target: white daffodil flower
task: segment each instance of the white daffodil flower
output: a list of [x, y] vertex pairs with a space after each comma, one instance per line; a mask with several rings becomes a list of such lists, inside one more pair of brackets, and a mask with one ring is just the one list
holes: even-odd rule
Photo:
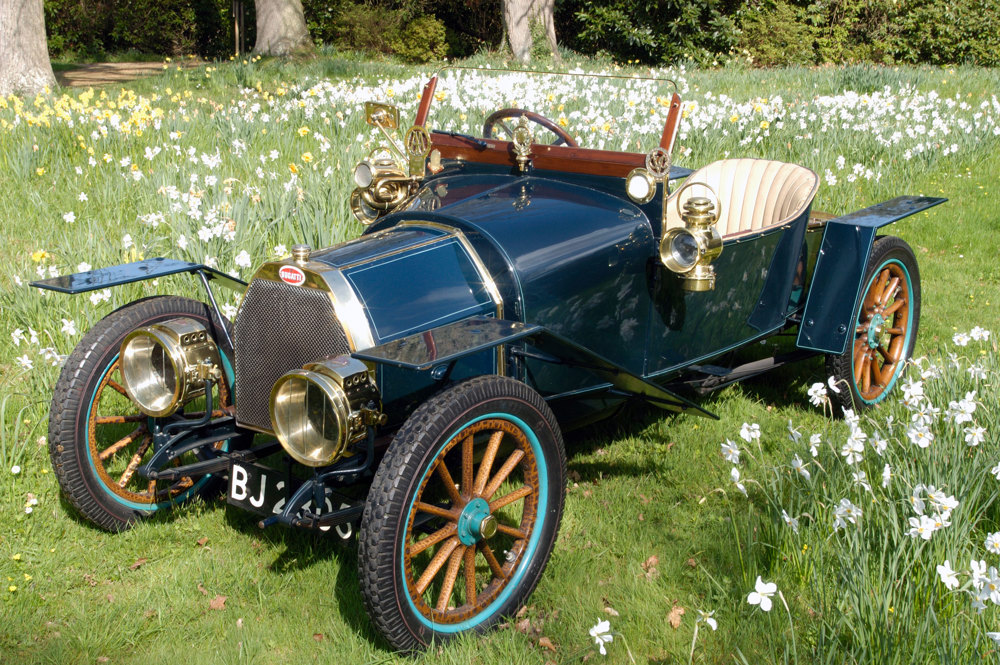
[[834, 516], [835, 517], [833, 526], [835, 531], [846, 527], [848, 523], [856, 524], [858, 519], [862, 514], [861, 509], [846, 498], [843, 498], [835, 509]]
[[925, 426], [913, 426], [907, 430], [907, 435], [911, 442], [912, 443], [922, 448], [927, 448], [934, 441], [934, 434]]
[[745, 496], [747, 496], [747, 491], [744, 485], [740, 480], [740, 473], [738, 467], [733, 467], [731, 470], [731, 479], [739, 491]]
[[1000, 532], [993, 532], [987, 536], [984, 545], [989, 552], [993, 554], [1000, 554]]
[[975, 589], [981, 589], [988, 578], [987, 575], [987, 567], [985, 561], [972, 559], [970, 562], [970, 575], [972, 584]]
[[844, 456], [847, 464], [851, 465], [862, 462], [864, 449], [864, 439], [856, 437], [852, 434], [841, 449], [841, 455]]
[[815, 433], [810, 436], [810, 454], [814, 458], [818, 456], [818, 447], [822, 440], [821, 434]]
[[972, 447], [977, 446], [985, 441], [986, 429], [980, 426], [973, 426], [971, 427], [965, 427], [963, 431], [965, 435], [965, 441], [968, 446]]
[[972, 339], [976, 341], [987, 341], [992, 333], [988, 330], [984, 329], [979, 326], [975, 326], [970, 332], [969, 334]]
[[791, 465], [794, 470], [805, 479], [810, 481], [810, 472], [805, 468], [805, 464], [797, 454], [791, 461]]
[[950, 561], [946, 559], [943, 565], [937, 565], [936, 570], [942, 581], [948, 589], [954, 589], [959, 586], [959, 582], [956, 571], [951, 568]]
[[824, 384], [818, 382], [813, 384], [812, 384], [808, 390], [808, 396], [810, 400], [810, 403], [817, 407], [823, 406], [829, 399]]
[[725, 442], [721, 445], [722, 453], [727, 461], [733, 464], [738, 464], [739, 462], [740, 451], [737, 445], [727, 438]]
[[907, 519], [911, 527], [907, 534], [912, 538], [919, 537], [929, 542], [935, 530], [935, 523], [933, 519], [925, 515], [921, 515], [918, 517], [912, 517]]
[[713, 631], [717, 630], [717, 621], [713, 618], [714, 610], [707, 612], [699, 609], [697, 610], [698, 616], [696, 619], [696, 623], [706, 623]]
[[777, 591], [777, 587], [775, 583], [771, 582], [765, 583], [760, 576], [756, 577], [755, 590], [749, 593], [747, 599], [748, 604], [755, 605], [759, 605], [760, 609], [766, 612], [770, 611], [772, 604], [771, 598]]
[[611, 634], [610, 622], [607, 620], [601, 620], [594, 626], [589, 631], [590, 636], [594, 638], [595, 642], [602, 656], [607, 654], [605, 645], [613, 641], [613, 634]]
[[783, 508], [782, 513], [782, 517], [785, 522], [793, 531], [793, 533], [798, 533], [799, 526], [799, 522], [797, 518], [791, 518]]
[[744, 422], [740, 431], [740, 437], [749, 443], [755, 440], [760, 440], [760, 427], [758, 423], [749, 424]]

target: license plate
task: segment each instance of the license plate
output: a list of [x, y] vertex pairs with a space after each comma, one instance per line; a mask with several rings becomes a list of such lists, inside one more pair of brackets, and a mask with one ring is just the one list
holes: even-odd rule
[[[262, 515], [268, 515], [281, 513], [289, 499], [302, 484], [301, 480], [267, 467], [245, 462], [232, 462], [229, 475], [230, 479], [227, 502], [243, 509]], [[353, 533], [353, 523], [345, 523], [334, 527], [336, 534], [343, 539], [350, 539]], [[327, 497], [325, 504], [319, 512], [329, 513], [334, 511], [334, 504]], [[304, 510], [312, 510], [312, 500], [303, 505]], [[320, 530], [325, 532], [330, 530], [331, 526], [321, 526]], [[348, 503], [341, 503], [339, 509], [350, 508]]]
[[229, 478], [228, 502], [249, 511], [264, 515], [280, 513], [296, 488], [302, 483], [296, 479], [291, 479], [291, 485], [287, 474], [263, 466], [242, 462], [233, 462], [230, 469]]

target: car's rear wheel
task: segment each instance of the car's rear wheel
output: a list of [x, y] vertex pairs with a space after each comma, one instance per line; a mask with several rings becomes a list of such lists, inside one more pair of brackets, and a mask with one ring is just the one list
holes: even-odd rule
[[893, 235], [876, 239], [870, 256], [861, 297], [854, 320], [855, 330], [844, 353], [827, 355], [827, 369], [842, 390], [831, 395], [843, 408], [864, 409], [882, 402], [898, 382], [914, 349], [920, 313], [920, 278], [915, 255], [907, 243]]
[[[208, 307], [198, 301], [177, 297], [155, 297], [134, 302], [115, 311], [97, 323], [86, 334], [66, 361], [54, 390], [49, 423], [49, 453], [60, 486], [70, 503], [90, 522], [108, 531], [120, 531], [156, 511], [171, 507], [196, 495], [217, 489], [217, 478], [209, 474], [166, 482], [149, 481], [136, 470], [152, 456], [152, 419], [142, 413], [125, 394], [119, 364], [120, 346], [124, 337], [137, 328], [175, 317], [187, 317], [211, 327]], [[229, 403], [229, 389], [223, 380], [214, 394], [214, 411]], [[190, 453], [178, 459], [178, 463], [193, 462], [198, 458]]]
[[375, 476], [362, 519], [359, 537], [359, 569], [362, 593], [374, 623], [396, 649], [411, 650], [469, 631], [482, 632], [516, 611], [536, 586], [551, 552], [560, 522], [564, 496], [565, 456], [559, 426], [542, 398], [524, 384], [504, 377], [486, 376], [465, 381], [433, 397], [411, 415], [394, 439]]

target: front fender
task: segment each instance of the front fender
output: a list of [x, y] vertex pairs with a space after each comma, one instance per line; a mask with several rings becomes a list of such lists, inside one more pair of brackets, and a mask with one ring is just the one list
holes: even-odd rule
[[202, 273], [207, 279], [217, 280], [222, 286], [242, 293], [247, 286], [246, 282], [205, 265], [160, 257], [78, 273], [31, 282], [30, 286], [70, 294], [75, 294], [182, 273]]

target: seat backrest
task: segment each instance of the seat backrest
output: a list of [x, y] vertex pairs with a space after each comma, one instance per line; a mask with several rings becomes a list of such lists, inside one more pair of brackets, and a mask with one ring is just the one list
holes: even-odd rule
[[[717, 193], [721, 210], [717, 228], [722, 237], [750, 233], [794, 219], [803, 213], [810, 204], [818, 188], [819, 178], [815, 172], [803, 166], [771, 160], [744, 158], [716, 161], [692, 173], [685, 182], [707, 184]], [[669, 197], [665, 230], [684, 225], [678, 212], [676, 198], [679, 190]], [[705, 188], [696, 184], [683, 191], [683, 200], [696, 195], [713, 198]]]

